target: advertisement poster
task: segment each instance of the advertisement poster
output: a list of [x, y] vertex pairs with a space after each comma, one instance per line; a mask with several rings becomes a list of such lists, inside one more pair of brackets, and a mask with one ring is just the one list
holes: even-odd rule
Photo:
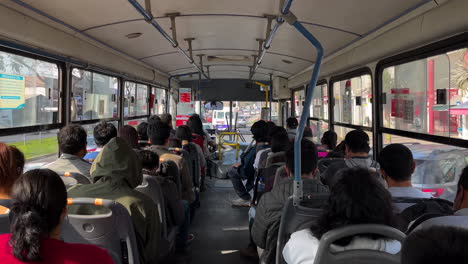
[[176, 126], [186, 125], [187, 122], [191, 114], [195, 113], [195, 110], [193, 102], [191, 100], [191, 89], [189, 88], [179, 88], [179, 101], [177, 105], [177, 107]]
[[12, 75], [8, 74], [0, 74], [0, 109], [19, 109], [24, 108], [25, 104], [25, 80], [23, 76]]

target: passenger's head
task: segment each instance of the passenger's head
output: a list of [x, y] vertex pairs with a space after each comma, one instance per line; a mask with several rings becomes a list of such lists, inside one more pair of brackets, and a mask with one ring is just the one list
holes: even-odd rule
[[457, 192], [456, 197], [454, 203], [454, 209], [457, 210], [468, 208], [468, 166], [466, 166], [463, 170], [460, 176], [458, 183]]
[[319, 239], [328, 231], [344, 226], [358, 224], [379, 224], [391, 226], [395, 226], [391, 196], [385, 188], [368, 169], [360, 168], [347, 169], [342, 171], [342, 176], [332, 188], [329, 199], [324, 208], [323, 213], [316, 225], [311, 228], [315, 237]]
[[4, 195], [9, 195], [12, 187], [14, 183], [18, 178], [22, 174], [25, 162], [24, 154], [15, 147], [9, 146], [0, 142], [0, 193]]
[[[317, 149], [314, 143], [308, 140], [301, 140], [301, 174], [303, 178], [314, 178], [316, 174], [317, 170], [318, 156]], [[295, 171], [294, 164], [294, 144], [291, 142], [289, 147], [286, 153], [286, 170], [289, 175], [294, 175]]]
[[334, 150], [327, 155], [327, 158], [343, 158], [345, 157], [345, 153], [346, 149], [345, 141], [344, 140], [338, 144], [334, 149]]
[[182, 141], [177, 138], [170, 138], [169, 140], [168, 147], [173, 148], [182, 148]]
[[266, 142], [267, 140], [267, 136], [268, 130], [267, 123], [263, 120], [259, 120], [252, 125], [251, 130], [251, 131], [253, 135], [253, 139], [257, 141], [258, 142]]
[[286, 131], [283, 127], [279, 127], [277, 128], [281, 128], [275, 133], [271, 136], [270, 146], [273, 153], [284, 151], [288, 150], [289, 144], [289, 139], [288, 135]]
[[325, 132], [322, 137], [321, 142], [322, 145], [326, 145], [329, 150], [333, 150], [336, 148], [337, 142], [337, 134], [333, 131], [329, 130]]
[[266, 122], [267, 128], [267, 142], [270, 142], [272, 134], [272, 132], [276, 127], [275, 123], [271, 121], [267, 121], [269, 122]]
[[60, 238], [60, 227], [66, 214], [67, 194], [65, 186], [60, 177], [54, 171], [47, 169], [36, 169], [27, 172], [18, 179], [13, 186], [12, 193], [12, 205], [10, 213], [10, 228], [11, 236], [9, 244], [11, 245], [13, 254], [15, 258], [23, 262], [31, 262], [41, 260], [41, 239], [47, 237]]
[[107, 122], [100, 122], [99, 124], [94, 127], [94, 129], [93, 133], [95, 142], [98, 147], [102, 147], [106, 145], [111, 139], [117, 136], [117, 130], [115, 126], [111, 123]]
[[191, 129], [192, 133], [199, 135], [203, 137], [204, 137], [203, 124], [201, 120], [199, 115], [195, 114], [191, 116], [190, 117], [188, 120], [186, 125]]
[[139, 152], [138, 153], [140, 158], [142, 162], [142, 165], [143, 169], [149, 170], [151, 171], [158, 167], [159, 165], [159, 158], [157, 154], [155, 152], [147, 150], [143, 150]]
[[137, 130], [133, 127], [128, 125], [124, 125], [118, 132], [118, 136], [126, 141], [129, 146], [134, 149], [139, 149], [138, 140], [138, 134]]
[[401, 264], [433, 264], [448, 263], [453, 264], [468, 263], [468, 248], [467, 244], [468, 238], [468, 229], [445, 226], [434, 226], [434, 227], [417, 230], [408, 235], [403, 244], [401, 254]]
[[138, 139], [142, 141], [146, 141], [148, 140], [148, 136], [147, 132], [148, 124], [147, 122], [142, 122], [137, 126], [138, 138]]
[[381, 172], [387, 182], [389, 187], [398, 187], [396, 186], [405, 187], [400, 184], [405, 184], [411, 187], [411, 176], [415, 170], [415, 164], [412, 153], [409, 148], [401, 144], [390, 144], [383, 149], [380, 153], [378, 159], [379, 165], [380, 163]]
[[303, 137], [306, 138], [311, 138], [313, 137], [313, 133], [311, 128], [307, 126], [304, 129]]
[[148, 136], [150, 141], [152, 145], [167, 145], [170, 135], [171, 129], [167, 124], [160, 121], [153, 121], [148, 124]]
[[345, 152], [348, 157], [351, 157], [357, 154], [368, 154], [370, 150], [369, 141], [369, 136], [362, 130], [353, 130], [346, 134], [345, 139]]
[[186, 125], [182, 125], [177, 128], [176, 131], [175, 137], [181, 141], [186, 141], [191, 142], [192, 140], [192, 132], [190, 128]]
[[156, 121], [161, 121], [161, 118], [159, 116], [155, 115], [154, 115], [150, 117], [149, 116], [148, 123]]
[[86, 150], [87, 142], [87, 134], [85, 130], [81, 126], [77, 125], [69, 125], [60, 129], [58, 136], [58, 141], [60, 152], [67, 154], [75, 155], [79, 157], [84, 157], [87, 152]]
[[298, 122], [296, 118], [294, 117], [288, 117], [286, 121], [286, 125], [288, 129], [296, 129], [298, 126]]
[[161, 122], [165, 123], [172, 128], [172, 115], [168, 113], [164, 113], [166, 114], [161, 114], [160, 116]]

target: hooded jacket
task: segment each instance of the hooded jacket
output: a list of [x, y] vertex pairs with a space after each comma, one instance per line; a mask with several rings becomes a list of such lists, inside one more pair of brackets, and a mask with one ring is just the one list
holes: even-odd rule
[[[273, 259], [276, 253], [276, 243], [278, 235], [279, 225], [281, 218], [283, 208], [288, 198], [293, 195], [293, 179], [289, 179], [283, 181], [273, 188], [271, 192], [266, 193], [262, 196], [256, 209], [256, 213], [254, 223], [251, 232], [252, 238], [256, 245], [264, 250], [262, 255], [262, 259]], [[315, 179], [303, 179], [303, 187], [304, 195], [319, 193], [325, 193], [329, 192], [328, 188]]]
[[[137, 239], [139, 250], [141, 263], [157, 263], [158, 257], [159, 240], [161, 236], [161, 229], [159, 218], [159, 214], [156, 206], [151, 199], [144, 194], [133, 189], [141, 184], [143, 179], [141, 162], [135, 153], [122, 138], [113, 138], [103, 149], [98, 155], [91, 168], [92, 184], [84, 185], [77, 185], [71, 188], [68, 192], [68, 197], [84, 197], [110, 199], [120, 203], [127, 209], [132, 219]], [[107, 209], [101, 207], [84, 205], [85, 206], [76, 206], [69, 207], [69, 214], [99, 214], [106, 213]]]

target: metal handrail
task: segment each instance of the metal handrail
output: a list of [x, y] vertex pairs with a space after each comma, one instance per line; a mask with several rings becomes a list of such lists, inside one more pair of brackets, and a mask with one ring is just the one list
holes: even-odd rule
[[[235, 132], [223, 132], [218, 135], [218, 149], [219, 161], [222, 161], [222, 146], [224, 145], [231, 146], [235, 146], [236, 148], [236, 160], [237, 160], [239, 156], [239, 152], [240, 148], [239, 139], [241, 136], [239, 133]], [[224, 136], [228, 136], [226, 135], [235, 135], [236, 141], [236, 143], [232, 143], [224, 142], [223, 140]]]

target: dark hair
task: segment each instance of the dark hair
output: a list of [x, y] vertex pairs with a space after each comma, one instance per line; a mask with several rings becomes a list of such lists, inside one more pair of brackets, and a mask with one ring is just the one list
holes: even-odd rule
[[161, 114], [160, 117], [161, 122], [165, 123], [171, 127], [172, 127], [172, 115], [168, 113], [163, 113], [165, 114]]
[[203, 125], [199, 115], [195, 114], [194, 113], [188, 120], [186, 124], [194, 134], [200, 135], [201, 137], [205, 138], [204, 130], [203, 129]]
[[5, 192], [9, 194], [12, 187], [14, 183], [18, 178], [22, 174], [25, 162], [25, 158], [21, 151], [20, 151], [15, 147], [0, 142], [0, 188]]
[[143, 169], [150, 170], [150, 171], [154, 169], [159, 166], [159, 157], [155, 152], [147, 150], [143, 150], [138, 152], [139, 156], [141, 160]]
[[463, 170], [461, 174], [459, 179], [458, 184], [459, 187], [463, 187], [463, 189], [468, 190], [468, 166], [466, 166]]
[[267, 140], [268, 129], [267, 124], [264, 120], [259, 120], [252, 125], [251, 130], [251, 131], [253, 135], [253, 139], [257, 141], [258, 142], [266, 142]]
[[192, 141], [192, 132], [190, 128], [186, 125], [181, 125], [183, 126], [179, 126], [176, 130], [175, 137], [181, 141], [186, 140], [190, 142]]
[[323, 135], [321, 140], [321, 144], [325, 144], [330, 148], [328, 149], [333, 150], [336, 148], [337, 142], [337, 135], [334, 131], [328, 130]]
[[148, 132], [147, 132], [152, 145], [164, 145], [170, 136], [171, 129], [167, 124], [160, 121], [153, 121], [149, 123], [148, 128]]
[[329, 198], [323, 209], [323, 213], [314, 226], [312, 226], [312, 231], [315, 237], [319, 239], [328, 231], [344, 226], [356, 224], [380, 224], [395, 227], [395, 221], [391, 196], [385, 188], [368, 169], [360, 168], [354, 168], [350, 169], [345, 169], [341, 171], [341, 177], [336, 184], [333, 185]]
[[[316, 170], [318, 161], [318, 156], [317, 149], [314, 143], [309, 140], [304, 140], [304, 138], [301, 142], [301, 174], [311, 173]], [[295, 143], [291, 142], [288, 149], [286, 153], [286, 167], [293, 173], [295, 172], [294, 163], [294, 144]]]
[[11, 224], [10, 229], [11, 235], [9, 243], [12, 248], [13, 254], [15, 258], [23, 262], [37, 261], [41, 261], [41, 237], [47, 237], [60, 223], [62, 214], [67, 202], [67, 194], [65, 186], [60, 177], [54, 171], [47, 169], [36, 169], [27, 172], [18, 179], [13, 186], [12, 195], [12, 207], [9, 215]]
[[140, 148], [138, 142], [138, 134], [137, 130], [133, 127], [128, 125], [126, 125], [121, 128], [120, 129], [118, 133], [120, 138], [124, 139], [129, 146], [134, 149], [138, 149]]
[[146, 122], [142, 122], [137, 126], [138, 138], [140, 140], [148, 140], [148, 133], [147, 135], [148, 123]]
[[155, 115], [154, 115], [150, 117], [149, 116], [148, 123], [150, 123], [156, 121], [161, 121], [161, 118], [159, 116]]
[[117, 137], [117, 130], [115, 126], [111, 123], [105, 122], [100, 122], [99, 124], [95, 126], [93, 131], [94, 139], [94, 140], [99, 147], [102, 147], [106, 145], [112, 138]]
[[334, 150], [327, 155], [327, 158], [344, 158], [345, 154], [345, 141], [341, 141], [334, 149]]
[[434, 226], [434, 227], [418, 230], [409, 234], [403, 243], [401, 253], [401, 264], [428, 264], [451, 263], [468, 263], [468, 248], [466, 243], [468, 240], [468, 229], [446, 226]]
[[390, 177], [397, 182], [401, 182], [410, 180], [413, 172], [413, 162], [414, 162], [412, 153], [409, 148], [401, 144], [391, 144], [387, 146], [379, 153], [378, 160], [381, 169]]
[[298, 126], [298, 122], [296, 118], [294, 117], [291, 117], [287, 118], [286, 122], [287, 128], [294, 129], [296, 129]]
[[345, 143], [351, 151], [351, 152], [355, 153], [359, 153], [363, 152], [367, 153], [370, 151], [369, 140], [369, 136], [362, 130], [359, 129], [348, 132], [345, 137]]
[[176, 138], [170, 138], [169, 141], [169, 147], [172, 148], [182, 148], [182, 143], [180, 139]]
[[289, 147], [289, 143], [290, 143], [288, 135], [286, 131], [283, 127], [280, 127], [281, 129], [271, 137], [270, 146], [273, 153], [284, 151], [286, 151]]
[[306, 126], [304, 129], [303, 137], [309, 137], [309, 138], [313, 137], [312, 129], [310, 127]]
[[271, 140], [271, 138], [273, 130], [275, 130], [276, 126], [274, 122], [270, 121], [268, 121], [267, 123], [266, 121], [267, 131], [267, 138], [266, 136], [267, 142], [270, 142]]
[[76, 154], [82, 150], [86, 149], [87, 141], [87, 134], [85, 130], [79, 125], [75, 125], [71, 124], [73, 125], [68, 125], [60, 129], [58, 136], [58, 140], [59, 148], [62, 153], [71, 154]]

